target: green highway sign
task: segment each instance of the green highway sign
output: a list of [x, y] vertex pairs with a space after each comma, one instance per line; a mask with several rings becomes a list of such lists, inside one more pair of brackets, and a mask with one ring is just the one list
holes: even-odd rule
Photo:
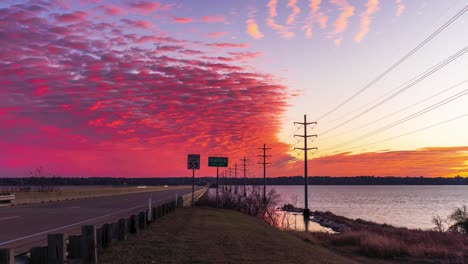
[[228, 167], [228, 158], [226, 157], [208, 157], [208, 166], [211, 167]]

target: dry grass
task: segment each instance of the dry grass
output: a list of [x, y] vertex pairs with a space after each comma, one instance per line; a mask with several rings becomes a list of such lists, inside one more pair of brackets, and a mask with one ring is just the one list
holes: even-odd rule
[[277, 229], [255, 218], [232, 210], [216, 209], [205, 207], [198, 208], [183, 208], [176, 210], [175, 214], [170, 214], [141, 234], [117, 245], [106, 252], [100, 258], [100, 263], [196, 263], [292, 263], [356, 263], [328, 250], [319, 245], [306, 242], [288, 233]]
[[434, 231], [412, 230], [374, 223], [361, 220], [352, 220], [339, 216], [333, 215], [329, 213], [323, 213], [335, 221], [348, 225], [352, 229], [339, 234], [300, 234], [300, 236], [310, 236], [308, 238], [324, 245], [329, 246], [341, 252], [356, 253], [366, 257], [421, 263], [468, 263], [468, 236], [450, 233], [443, 233]]
[[48, 192], [21, 192], [15, 193], [15, 204], [25, 204], [47, 202], [52, 201], [56, 201], [76, 199], [84, 198], [97, 197], [126, 194], [147, 192], [167, 190], [173, 189], [188, 188], [192, 188], [188, 186], [152, 187], [148, 186], [147, 188], [127, 187], [99, 187], [79, 188]]

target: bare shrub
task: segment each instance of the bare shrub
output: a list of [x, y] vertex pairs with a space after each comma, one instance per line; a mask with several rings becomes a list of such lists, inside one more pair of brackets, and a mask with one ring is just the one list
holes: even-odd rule
[[[250, 186], [246, 191], [246, 195], [244, 196], [243, 192], [234, 193], [228, 190], [230, 189], [221, 188], [219, 198], [219, 208], [236, 210], [249, 215], [254, 216], [269, 224], [277, 227], [280, 226], [281, 220], [281, 215], [276, 212], [276, 208], [279, 203], [279, 194], [273, 189], [269, 190], [265, 197], [265, 201], [263, 198], [263, 189], [259, 186]], [[202, 205], [216, 207], [216, 202], [215, 198], [208, 195], [198, 204]]]

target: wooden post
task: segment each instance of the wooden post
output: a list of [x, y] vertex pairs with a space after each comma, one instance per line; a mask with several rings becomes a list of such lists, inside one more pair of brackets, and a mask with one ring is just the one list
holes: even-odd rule
[[143, 211], [139, 213], [138, 217], [138, 221], [139, 229], [146, 229], [146, 213], [147, 212]]
[[96, 230], [94, 225], [91, 225], [87, 226], [82, 226], [82, 252], [83, 264], [97, 264], [98, 260], [97, 258], [96, 235]]
[[138, 234], [138, 225], [137, 216], [135, 215], [131, 215], [130, 220], [130, 233], [134, 234]]
[[113, 244], [118, 241], [118, 223], [116, 222], [112, 223], [111, 222], [112, 235], [112, 239], [111, 244]]
[[106, 223], [102, 227], [102, 248], [105, 249], [109, 248], [111, 244], [112, 238], [112, 230], [111, 225]]
[[102, 251], [103, 239], [102, 240], [103, 236], [102, 227], [101, 228], [97, 228], [96, 231], [96, 246], [98, 250], [98, 251]]
[[153, 217], [152, 215], [153, 221], [156, 221], [158, 217], [157, 216], [157, 207], [153, 207], [152, 209], [152, 213]]
[[47, 256], [49, 264], [62, 264], [65, 262], [66, 256], [66, 252], [65, 235], [63, 234], [48, 234], [48, 252]]
[[48, 246], [42, 246], [40, 247], [34, 247], [30, 249], [30, 254], [31, 264], [48, 264]]
[[82, 239], [82, 235], [70, 235], [69, 238], [69, 248], [68, 253], [69, 251], [68, 258], [71, 259], [78, 259], [82, 258], [82, 250], [83, 252], [82, 246], [83, 244]]
[[4, 248], [0, 248], [0, 263], [10, 264], [14, 264], [14, 249]]
[[127, 224], [127, 220], [122, 218], [123, 219], [119, 219], [117, 226], [117, 231], [118, 229], [117, 235], [118, 241], [128, 240], [127, 239], [127, 229], [128, 231]]

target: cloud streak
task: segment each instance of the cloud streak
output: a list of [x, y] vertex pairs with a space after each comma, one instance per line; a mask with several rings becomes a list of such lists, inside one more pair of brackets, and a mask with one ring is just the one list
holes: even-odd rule
[[372, 15], [379, 10], [379, 0], [369, 0], [366, 4], [366, 10], [361, 14], [360, 23], [360, 28], [359, 32], [355, 35], [354, 40], [357, 42], [361, 42], [362, 38], [366, 35], [368, 34], [370, 27], [372, 19]]

